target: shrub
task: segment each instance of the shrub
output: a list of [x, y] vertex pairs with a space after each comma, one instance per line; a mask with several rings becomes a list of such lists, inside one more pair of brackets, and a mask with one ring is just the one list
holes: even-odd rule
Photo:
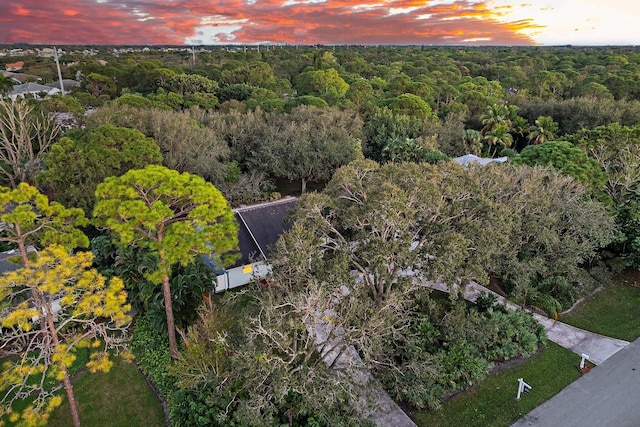
[[476, 307], [479, 312], [485, 312], [494, 307], [498, 299], [497, 295], [493, 293], [487, 292], [482, 292], [477, 296], [476, 303]]
[[403, 340], [399, 339], [392, 344], [397, 355], [397, 365], [395, 370], [389, 370], [379, 373], [380, 381], [393, 396], [417, 408], [439, 408], [442, 398], [451, 393], [468, 387], [484, 378], [494, 363], [521, 356], [527, 356], [535, 352], [546, 339], [544, 328], [536, 322], [530, 313], [523, 311], [508, 311], [500, 306], [493, 307], [496, 299], [495, 295], [486, 293], [479, 296], [481, 308], [458, 302], [449, 307], [441, 303], [420, 315], [412, 324]]
[[135, 356], [137, 362], [144, 372], [155, 384], [161, 394], [165, 399], [169, 400], [172, 392], [175, 388], [174, 383], [175, 381], [167, 370], [171, 363], [171, 359], [169, 351], [168, 338], [164, 335], [158, 333], [151, 320], [144, 316], [136, 318], [133, 335], [130, 349]]

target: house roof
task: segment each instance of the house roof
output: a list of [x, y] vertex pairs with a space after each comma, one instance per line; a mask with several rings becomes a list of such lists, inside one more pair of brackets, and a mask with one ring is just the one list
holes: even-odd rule
[[454, 158], [453, 161], [459, 164], [463, 165], [467, 165], [473, 163], [478, 163], [479, 165], [484, 166], [490, 163], [502, 163], [507, 161], [509, 157], [489, 158], [484, 158], [471, 154], [466, 154], [466, 155]]
[[24, 83], [27, 80], [39, 80], [41, 79], [37, 76], [23, 73], [18, 73], [7, 71], [0, 71], [0, 74], [13, 79], [20, 83]]
[[22, 265], [9, 261], [10, 258], [19, 257], [21, 256], [18, 250], [13, 249], [5, 252], [0, 252], [0, 275], [5, 273], [19, 269]]
[[[65, 91], [69, 91], [69, 90], [74, 87], [78, 87], [82, 84], [79, 81], [71, 79], [64, 79], [62, 80], [63, 86]], [[51, 87], [60, 89], [60, 82], [61, 81], [57, 80], [51, 83], [48, 83], [45, 85]]]
[[292, 226], [285, 220], [289, 213], [295, 206], [298, 198], [288, 197], [277, 201], [233, 209], [239, 228], [238, 234], [241, 257], [233, 267], [244, 265], [260, 260], [268, 259], [270, 251], [281, 235]]
[[24, 65], [24, 61], [16, 61], [18, 62], [6, 64], [5, 67], [7, 70], [11, 70], [16, 71], [22, 69]]
[[22, 94], [43, 92], [48, 93], [53, 93], [60, 92], [60, 89], [52, 87], [31, 82], [23, 84], [14, 86], [9, 93], [9, 95], [15, 95]]
[[[238, 234], [240, 258], [232, 265], [226, 268], [230, 269], [246, 265], [259, 261], [263, 261], [267, 259], [272, 248], [280, 236], [292, 226], [285, 219], [298, 202], [296, 197], [287, 197], [276, 201], [238, 208], [233, 210], [235, 218], [238, 224]], [[204, 262], [214, 271], [220, 274], [222, 270], [208, 257], [203, 257]]]

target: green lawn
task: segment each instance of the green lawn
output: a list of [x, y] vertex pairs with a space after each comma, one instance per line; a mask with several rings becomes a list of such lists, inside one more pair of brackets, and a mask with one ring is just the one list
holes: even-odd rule
[[614, 284], [595, 294], [567, 315], [561, 316], [560, 320], [574, 326], [610, 337], [632, 341], [640, 336], [640, 323], [637, 318], [640, 311], [640, 274], [627, 272], [616, 279]]
[[[578, 369], [579, 357], [572, 352], [550, 342], [547, 347], [532, 359], [520, 365], [505, 370], [490, 376], [473, 388], [452, 398], [439, 410], [422, 411], [410, 414], [416, 424], [420, 427], [454, 427], [458, 426], [471, 427], [491, 427], [508, 426], [556, 394], [581, 375]], [[518, 378], [523, 378], [532, 388], [531, 392], [523, 395], [520, 401], [516, 400]]]
[[[79, 409], [81, 425], [95, 427], [136, 427], [140, 426], [165, 427], [163, 410], [157, 398], [133, 363], [124, 362], [119, 357], [113, 357], [114, 365], [108, 374], [101, 373], [91, 374], [86, 372], [74, 382], [74, 390]], [[66, 427], [72, 424], [71, 417], [66, 399], [63, 405], [55, 410], [50, 419], [48, 426]]]

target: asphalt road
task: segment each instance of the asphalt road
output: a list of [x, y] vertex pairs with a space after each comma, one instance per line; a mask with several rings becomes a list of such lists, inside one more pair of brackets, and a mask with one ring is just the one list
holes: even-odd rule
[[640, 340], [639, 338], [594, 368], [588, 373], [568, 386], [555, 396], [535, 409], [512, 425], [512, 427], [538, 426], [587, 427], [640, 427]]

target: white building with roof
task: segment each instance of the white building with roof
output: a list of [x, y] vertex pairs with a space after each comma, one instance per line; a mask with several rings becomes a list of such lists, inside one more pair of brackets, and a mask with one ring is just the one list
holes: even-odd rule
[[476, 163], [482, 166], [484, 166], [490, 163], [503, 163], [507, 161], [509, 157], [488, 158], [484, 158], [471, 154], [466, 154], [466, 155], [454, 158], [453, 161], [461, 165], [465, 166], [472, 163]]
[[18, 98], [32, 97], [39, 100], [44, 99], [49, 96], [56, 94], [61, 93], [60, 88], [53, 87], [31, 82], [15, 86], [4, 96], [14, 100]]

